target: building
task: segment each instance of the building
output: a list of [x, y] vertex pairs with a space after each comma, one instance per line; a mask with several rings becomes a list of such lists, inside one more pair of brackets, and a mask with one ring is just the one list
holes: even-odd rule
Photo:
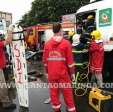
[[11, 23], [12, 25], [12, 13], [11, 13], [0, 11], [0, 19], [4, 19], [6, 22], [6, 27], [8, 27]]

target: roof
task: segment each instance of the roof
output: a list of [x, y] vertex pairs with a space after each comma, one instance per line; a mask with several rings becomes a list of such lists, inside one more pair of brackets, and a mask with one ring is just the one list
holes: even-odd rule
[[91, 3], [87, 5], [83, 6], [79, 9], [78, 8], [77, 13], [85, 12], [88, 11], [95, 10], [101, 7], [103, 7], [103, 8], [107, 6], [110, 6], [110, 4], [112, 8], [113, 6], [113, 0], [104, 0], [102, 1]]

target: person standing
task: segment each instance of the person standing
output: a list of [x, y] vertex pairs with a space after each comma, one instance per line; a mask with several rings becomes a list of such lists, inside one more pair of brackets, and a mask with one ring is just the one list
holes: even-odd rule
[[0, 101], [2, 104], [3, 108], [16, 108], [16, 105], [12, 103], [13, 102], [9, 99], [8, 94], [8, 89], [6, 85], [5, 87], [6, 83], [5, 76], [4, 77], [5, 73], [4, 75], [3, 70], [6, 66], [6, 59], [4, 47], [10, 43], [11, 43], [13, 36], [12, 35], [12, 31], [8, 31], [8, 35], [6, 40], [0, 40], [0, 86], [1, 84], [0, 91]]
[[92, 39], [92, 40], [89, 46], [89, 53], [90, 57], [89, 55], [90, 60], [89, 58], [90, 62], [90, 71], [92, 74], [91, 81], [92, 83], [95, 79], [96, 78], [98, 86], [101, 87], [102, 85], [103, 80], [102, 73], [103, 66], [104, 56], [104, 52], [103, 41], [101, 39], [101, 35], [100, 31], [96, 30], [95, 30], [91, 33]]
[[[53, 30], [54, 36], [46, 43], [45, 44], [43, 56], [43, 62], [45, 66], [46, 70], [46, 71], [48, 74], [48, 80], [50, 91], [50, 96], [53, 110], [55, 111], [53, 112], [61, 112], [60, 107], [61, 109], [61, 104], [59, 98], [59, 94], [63, 93], [64, 99], [67, 106], [67, 108], [68, 112], [76, 112], [76, 108], [74, 102], [73, 94], [71, 84], [71, 75], [75, 73], [74, 64], [72, 53], [71, 45], [69, 41], [64, 39], [63, 36], [61, 25], [60, 23], [57, 23], [53, 24]], [[69, 84], [68, 86], [70, 85], [70, 87], [65, 87], [61, 87], [61, 85], [67, 85], [65, 84]]]
[[89, 15], [87, 18], [87, 20], [85, 24], [85, 28], [87, 33], [90, 33], [94, 30], [96, 30], [95, 19], [94, 15]]

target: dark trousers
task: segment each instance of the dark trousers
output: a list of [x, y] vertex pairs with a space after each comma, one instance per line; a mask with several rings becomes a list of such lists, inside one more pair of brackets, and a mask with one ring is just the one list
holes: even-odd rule
[[113, 84], [113, 51], [109, 52], [105, 52], [104, 58], [103, 71], [103, 78], [104, 82], [112, 82]]

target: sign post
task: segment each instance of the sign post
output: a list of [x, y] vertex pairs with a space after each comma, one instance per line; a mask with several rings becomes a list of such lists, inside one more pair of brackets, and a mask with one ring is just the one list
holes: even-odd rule
[[27, 68], [26, 60], [25, 55], [25, 51], [23, 31], [22, 27], [21, 27], [17, 25], [13, 25], [13, 39], [11, 47], [12, 51], [12, 55], [13, 67], [14, 74], [16, 86], [18, 95], [18, 98], [20, 106], [20, 112], [22, 112], [22, 109], [24, 112], [28, 112], [29, 111], [28, 106], [29, 108], [28, 92], [28, 83]]

